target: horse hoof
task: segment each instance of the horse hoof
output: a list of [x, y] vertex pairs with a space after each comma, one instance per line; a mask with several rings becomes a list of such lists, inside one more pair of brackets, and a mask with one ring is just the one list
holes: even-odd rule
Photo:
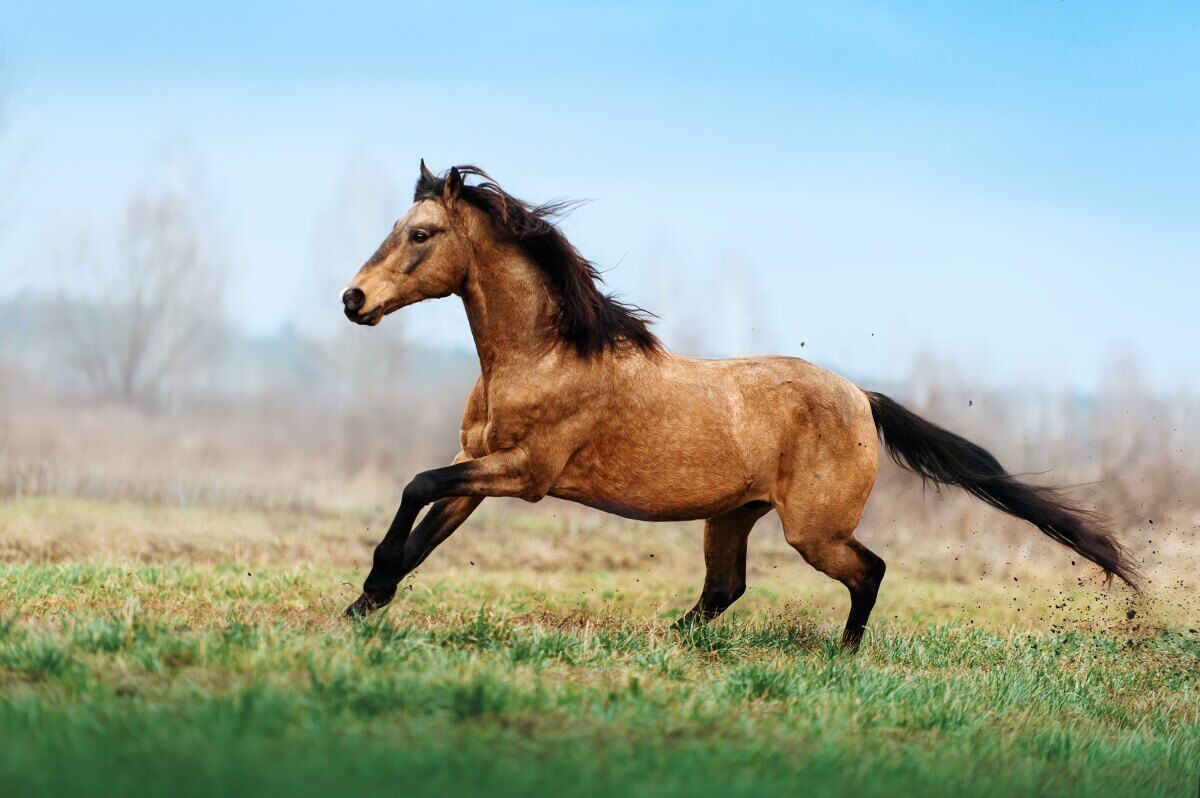
[[678, 619], [669, 627], [671, 631], [680, 632], [685, 632], [693, 630], [702, 625], [703, 621], [699, 618], [689, 615], [684, 615]]
[[380, 603], [363, 592], [344, 612], [344, 617], [351, 619], [359, 619], [364, 618], [379, 609], [386, 602]]

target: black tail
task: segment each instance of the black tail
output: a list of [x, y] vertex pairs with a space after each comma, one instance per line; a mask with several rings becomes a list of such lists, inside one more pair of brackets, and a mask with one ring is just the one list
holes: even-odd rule
[[1026, 484], [1009, 474], [989, 452], [959, 436], [921, 418], [882, 394], [867, 391], [876, 427], [890, 456], [898, 464], [935, 483], [958, 486], [992, 506], [1034, 525], [1047, 535], [1098, 565], [1111, 577], [1115, 575], [1136, 589], [1141, 576], [1102, 515], [1075, 506], [1057, 489]]

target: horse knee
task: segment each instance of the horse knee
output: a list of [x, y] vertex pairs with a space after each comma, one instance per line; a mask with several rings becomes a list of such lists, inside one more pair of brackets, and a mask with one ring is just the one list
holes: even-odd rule
[[402, 503], [412, 505], [423, 506], [431, 501], [437, 488], [437, 480], [425, 471], [416, 475], [405, 487], [402, 493]]

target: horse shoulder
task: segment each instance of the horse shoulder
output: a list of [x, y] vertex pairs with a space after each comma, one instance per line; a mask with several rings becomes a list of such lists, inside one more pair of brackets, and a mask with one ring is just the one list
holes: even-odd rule
[[594, 425], [593, 415], [598, 411], [598, 398], [605, 390], [603, 376], [572, 357], [549, 357], [539, 362], [491, 374], [485, 389], [486, 421], [483, 433], [484, 446], [489, 453], [518, 447], [530, 456], [530, 469], [535, 472], [539, 483], [549, 484], [583, 442]]

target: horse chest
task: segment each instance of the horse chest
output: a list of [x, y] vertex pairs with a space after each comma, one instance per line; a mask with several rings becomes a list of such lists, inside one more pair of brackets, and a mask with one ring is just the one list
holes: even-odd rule
[[464, 419], [462, 438], [464, 453], [477, 458], [499, 451], [507, 450], [523, 443], [535, 428], [541, 428], [546, 422], [536, 402], [481, 397], [479, 402], [472, 402]]

